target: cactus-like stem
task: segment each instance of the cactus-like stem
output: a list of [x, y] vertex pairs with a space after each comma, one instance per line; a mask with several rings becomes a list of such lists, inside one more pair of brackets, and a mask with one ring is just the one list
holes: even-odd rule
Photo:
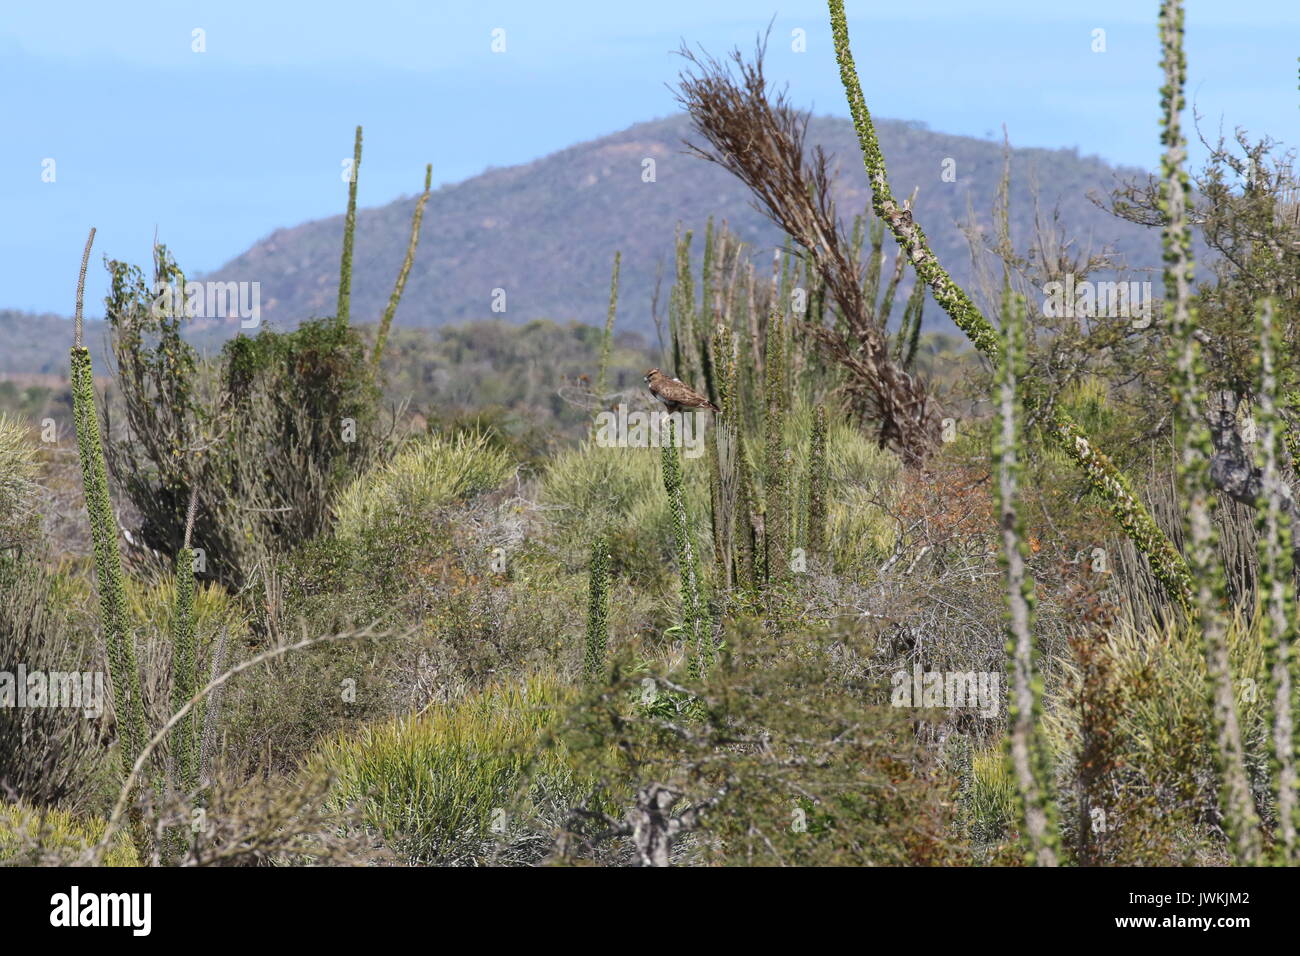
[[806, 538], [809, 551], [819, 556], [824, 553], [826, 542], [827, 499], [828, 491], [827, 436], [827, 416], [825, 404], [815, 406], [809, 458], [807, 531]]
[[789, 570], [789, 474], [784, 455], [784, 428], [787, 378], [785, 372], [784, 325], [781, 313], [774, 310], [768, 323], [765, 362], [767, 377], [765, 391], [766, 409], [765, 462], [764, 488], [766, 496], [765, 527], [767, 584], [771, 587], [784, 579]]
[[598, 401], [603, 402], [608, 383], [608, 368], [611, 355], [613, 334], [617, 306], [621, 257], [621, 252], [616, 250], [612, 270], [607, 318], [603, 334], [601, 358], [596, 389]]
[[[140, 682], [133, 639], [129, 632], [125, 593], [116, 522], [109, 496], [106, 465], [101, 439], [90, 352], [77, 343], [71, 350], [70, 363], [75, 426], [86, 504], [90, 520], [98, 589], [117, 719], [122, 730], [121, 756], [125, 773], [129, 772], [144, 742], [144, 716]], [[83, 260], [82, 278], [78, 283], [75, 338], [80, 341], [85, 268], [94, 234], [92, 229]]]
[[996, 433], [994, 453], [997, 471], [996, 500], [1002, 543], [1000, 558], [1005, 574], [1007, 651], [1010, 686], [1010, 755], [1021, 803], [1030, 865], [1057, 866], [1058, 839], [1052, 803], [1050, 758], [1041, 733], [1043, 687], [1032, 632], [1036, 599], [1034, 579], [1027, 566], [1028, 551], [1017, 507], [1018, 489], [1023, 463], [1020, 427], [1020, 403], [1016, 394], [1023, 353], [1022, 302], [1013, 303], [1004, 295], [1005, 354], [999, 369], [995, 398], [1000, 413], [1000, 430]]
[[1202, 412], [1204, 393], [1196, 319], [1190, 307], [1192, 274], [1191, 230], [1186, 207], [1190, 186], [1185, 168], [1186, 146], [1180, 127], [1186, 66], [1183, 50], [1183, 12], [1180, 0], [1164, 0], [1159, 21], [1165, 83], [1161, 90], [1164, 195], [1165, 313], [1170, 329], [1175, 367], [1172, 392], [1177, 423], [1183, 435], [1178, 481], [1186, 517], [1187, 562], [1194, 581], [1194, 611], [1200, 622], [1207, 669], [1207, 690], [1212, 708], [1221, 778], [1221, 799], [1232, 853], [1240, 864], [1256, 862], [1260, 851], [1258, 820], [1246, 771], [1228, 649], [1225, 586], [1216, 558], [1216, 530], [1212, 519], [1215, 505], [1210, 474], [1213, 446]]
[[691, 537], [689, 519], [685, 504], [682, 467], [678, 450], [675, 424], [671, 418], [667, 420], [667, 435], [661, 434], [663, 481], [669, 501], [677, 550], [681, 585], [682, 625], [684, 643], [689, 659], [689, 668], [692, 676], [699, 678], [707, 674], [713, 659], [712, 628], [703, 602], [697, 556]]
[[[190, 544], [197, 502], [197, 492], [193, 491], [190, 498], [184, 542], [177, 555], [175, 567], [175, 600], [172, 618], [172, 713], [182, 710], [198, 690], [197, 654], [194, 609], [195, 594], [194, 552]], [[174, 728], [172, 742], [173, 760], [177, 785], [184, 794], [192, 793], [199, 784], [199, 745], [196, 713], [192, 711]]]
[[350, 173], [347, 210], [345, 218], [336, 317], [337, 324], [345, 328], [349, 323], [354, 232], [355, 234], [357, 187], [362, 150], [362, 127], [358, 124], [355, 134], [353, 162]]
[[714, 327], [712, 349], [716, 364], [718, 404], [722, 411], [713, 418], [713, 441], [709, 443], [709, 461], [717, 591], [723, 593], [730, 591], [735, 585], [738, 499], [739, 494], [737, 460], [738, 443], [737, 416], [734, 406], [736, 365], [734, 345], [731, 329], [720, 322]]
[[1281, 339], [1274, 321], [1272, 300], [1265, 300], [1258, 309], [1260, 383], [1257, 428], [1260, 444], [1263, 493], [1257, 505], [1259, 566], [1259, 590], [1265, 624], [1264, 636], [1267, 690], [1272, 712], [1271, 757], [1272, 780], [1277, 794], [1277, 841], [1274, 859], [1283, 866], [1297, 864], [1297, 785], [1293, 698], [1295, 658], [1294, 591], [1292, 544], [1294, 529], [1283, 496], [1285, 486], [1281, 468], [1285, 450], [1282, 438], [1283, 423], [1278, 413], [1276, 357], [1281, 350]]
[[[890, 189], [884, 159], [861, 89], [850, 49], [843, 0], [828, 0], [831, 26], [840, 72], [872, 191], [874, 212], [888, 225], [901, 249], [906, 252], [918, 277], [928, 286], [938, 303], [983, 355], [997, 363], [1000, 349], [997, 332], [939, 262], [911, 211], [897, 204]], [[1074, 420], [1060, 406], [1052, 405], [1045, 426], [1047, 435], [1071, 456], [1121, 527], [1150, 562], [1153, 573], [1176, 603], [1185, 609], [1192, 608], [1192, 581], [1185, 562], [1110, 459], [1098, 450]], [[1026, 405], [1035, 407], [1033, 396], [1026, 396]]]
[[602, 533], [593, 540], [589, 568], [589, 598], [586, 643], [584, 662], [584, 677], [590, 684], [598, 681], [604, 673], [608, 632], [610, 570], [608, 538]]
[[410, 235], [405, 256], [384, 314], [379, 325], [371, 361], [372, 369], [377, 373], [393, 320], [413, 264], [419, 240], [424, 209], [431, 193], [431, 184], [432, 164], [427, 164], [424, 189], [417, 201], [413, 215]]

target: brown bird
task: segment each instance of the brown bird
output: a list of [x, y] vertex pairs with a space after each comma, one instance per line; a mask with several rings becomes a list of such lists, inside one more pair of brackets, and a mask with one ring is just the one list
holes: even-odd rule
[[650, 391], [654, 396], [664, 403], [670, 412], [677, 412], [685, 408], [705, 408], [718, 413], [720, 409], [706, 398], [676, 378], [669, 378], [657, 368], [652, 368], [645, 374], [645, 380]]

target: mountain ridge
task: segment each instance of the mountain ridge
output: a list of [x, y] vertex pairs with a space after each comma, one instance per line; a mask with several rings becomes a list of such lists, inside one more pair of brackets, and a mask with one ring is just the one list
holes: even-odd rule
[[[700, 234], [710, 214], [751, 243], [756, 263], [767, 263], [781, 233], [751, 205], [747, 190], [725, 170], [687, 153], [681, 140], [692, 137], [687, 117], [678, 115], [641, 123], [516, 166], [494, 168], [431, 193], [414, 267], [396, 321], [399, 325], [431, 327], [483, 318], [604, 320], [610, 266], [615, 249], [622, 250], [619, 325], [647, 334], [653, 330], [650, 311], [656, 271], [663, 269], [663, 294], [671, 282], [673, 236], [678, 223]], [[1001, 143], [935, 132], [916, 122], [881, 120], [877, 125], [896, 195], [906, 196], [919, 186], [914, 212], [939, 256], [961, 283], [971, 279], [970, 248], [955, 223], [972, 211], [986, 225], [1003, 168]], [[1029, 183], [1039, 183], [1041, 210], [1050, 211], [1058, 202], [1072, 237], [1114, 247], [1134, 268], [1157, 268], [1160, 262], [1159, 234], [1109, 216], [1086, 199], [1087, 193], [1103, 193], [1121, 177], [1145, 177], [1144, 171], [1114, 166], [1071, 149], [1012, 149], [1012, 230], [1022, 245], [1035, 216]], [[278, 229], [202, 279], [261, 282], [263, 319], [279, 325], [334, 311], [343, 214]], [[382, 313], [404, 254], [416, 195], [358, 210], [351, 311], [358, 321], [373, 321]], [[814, 116], [809, 123], [808, 143], [821, 145], [834, 158], [836, 208], [847, 221], [871, 199], [852, 127], [847, 119]], [[505, 314], [491, 310], [495, 289], [505, 289]], [[945, 160], [955, 161], [956, 182], [941, 181]], [[654, 182], [642, 182], [643, 160], [654, 159]]]

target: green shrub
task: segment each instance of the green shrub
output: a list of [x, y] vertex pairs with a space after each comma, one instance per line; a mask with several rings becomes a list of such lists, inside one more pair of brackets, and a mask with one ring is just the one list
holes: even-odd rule
[[562, 747], [548, 745], [549, 731], [572, 698], [572, 691], [552, 677], [534, 676], [519, 684], [498, 684], [455, 702], [335, 738], [320, 747], [311, 764], [336, 775], [335, 798], [343, 804], [360, 804], [365, 820], [403, 853], [412, 864], [490, 862], [499, 848], [517, 858], [521, 848], [534, 843], [533, 859], [539, 856], [547, 832], [571, 805], [586, 797], [591, 785], [577, 778]]
[[[1119, 785], [1123, 788], [1123, 806], [1135, 808], [1148, 802], [1167, 819], [1176, 815], [1185, 820], [1211, 820], [1219, 813], [1217, 756], [1211, 709], [1206, 693], [1206, 665], [1197, 628], [1172, 624], [1162, 629], [1139, 630], [1126, 625], [1113, 628], [1100, 648], [1109, 675], [1107, 701], [1117, 712], [1110, 717], [1114, 737], [1108, 743]], [[1227, 638], [1248, 773], [1262, 793], [1268, 777], [1269, 748], [1261, 622], [1238, 613], [1229, 619]], [[1067, 773], [1073, 767], [1080, 737], [1077, 704], [1081, 676], [1070, 660], [1060, 661], [1064, 678], [1047, 708], [1046, 733]]]
[[36, 540], [40, 517], [36, 510], [37, 482], [40, 472], [37, 449], [24, 423], [0, 411], [0, 559], [11, 549], [21, 549]]
[[432, 434], [413, 440], [391, 460], [372, 469], [355, 480], [340, 493], [336, 504], [337, 532], [340, 537], [355, 537], [377, 526], [396, 522], [416, 526], [427, 526], [438, 509], [446, 505], [497, 487], [513, 472], [513, 464], [505, 452], [490, 445], [485, 435], [461, 433], [451, 441]]
[[968, 790], [965, 795], [965, 807], [972, 840], [979, 844], [991, 844], [1007, 839], [1018, 824], [1020, 804], [1016, 786], [1004, 753], [999, 749], [976, 752], [972, 757]]
[[[284, 552], [320, 533], [329, 522], [331, 497], [382, 450], [377, 427], [378, 392], [369, 371], [364, 340], [356, 330], [329, 320], [313, 319], [288, 332], [265, 330], [255, 337], [238, 336], [225, 344], [217, 361], [203, 361], [181, 335], [184, 318], [176, 309], [159, 309], [140, 269], [112, 260], [106, 314], [111, 330], [120, 408], [105, 404], [107, 458], [111, 472], [140, 513], [139, 534], [147, 545], [170, 556], [182, 548], [190, 491], [197, 486], [199, 498], [192, 545], [205, 551], [210, 574], [229, 585], [240, 586], [266, 550]], [[163, 246], [155, 250], [154, 281], [179, 284], [185, 279]], [[124, 413], [126, 429], [108, 428], [109, 413]]]
[[[608, 527], [610, 534], [610, 557], [614, 566], [653, 582], [672, 573], [670, 560], [675, 551], [671, 510], [663, 489], [661, 457], [658, 449], [603, 447], [589, 441], [557, 454], [542, 478], [538, 496], [547, 522], [547, 541], [565, 567], [575, 571], [585, 567], [592, 539]], [[697, 554], [712, 554], [712, 544], [706, 517], [709, 513], [708, 473], [705, 458], [683, 458], [684, 492], [688, 513], [699, 518], [694, 524]]]
[[[19, 804], [0, 804], [0, 865], [71, 865], [76, 863], [78, 856], [102, 838], [106, 821], [99, 818], [81, 818], [63, 810], [49, 808], [38, 810]], [[112, 867], [135, 867], [140, 865], [135, 851], [126, 833], [120, 830], [105, 854], [104, 865]]]

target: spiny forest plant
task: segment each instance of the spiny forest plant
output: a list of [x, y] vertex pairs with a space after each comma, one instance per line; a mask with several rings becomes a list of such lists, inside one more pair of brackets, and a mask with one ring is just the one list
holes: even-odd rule
[[345, 217], [343, 242], [342, 246], [337, 307], [335, 321], [341, 327], [347, 327], [350, 316], [350, 294], [352, 274], [353, 245], [355, 232], [357, 191], [362, 151], [362, 127], [358, 125], [355, 132], [354, 153], [350, 168], [347, 209]]
[[781, 315], [775, 314], [768, 327], [766, 359], [767, 382], [765, 391], [766, 407], [765, 465], [764, 482], [766, 501], [764, 516], [765, 565], [768, 588], [781, 585], [789, 571], [790, 523], [789, 492], [789, 470], [784, 447], [785, 419], [788, 403], [786, 388], [786, 351], [784, 347], [784, 325]]
[[[680, 52], [690, 66], [678, 81], [678, 98], [709, 147], [690, 146], [696, 155], [729, 171], [749, 188], [759, 208], [794, 240], [807, 264], [808, 283], [798, 289], [801, 315], [815, 308], [797, 331], [815, 339], [844, 375], [843, 388], [855, 404], [878, 423], [881, 443], [897, 449], [909, 463], [922, 461], [939, 439], [939, 422], [923, 382], [909, 374], [892, 353], [884, 326], [888, 316], [877, 312], [875, 300], [868, 300], [851, 239], [841, 230], [831, 198], [829, 160], [819, 147], [812, 150], [810, 163], [805, 146], [808, 116], [792, 108], [782, 91], [770, 95], [763, 71], [764, 45], [760, 42], [753, 62], [746, 62], [738, 50], [731, 55], [731, 66], [683, 47]], [[823, 323], [823, 302], [828, 298], [836, 307], [836, 323]], [[892, 293], [886, 294], [886, 305], [892, 306]]]
[[[372, 368], [377, 374], [392, 323], [414, 261], [419, 240], [424, 210], [431, 193], [432, 164], [427, 164], [426, 169], [424, 189], [416, 203], [412, 218], [411, 231], [406, 252], [388, 303], [376, 333], [376, 339], [371, 358]], [[349, 213], [350, 220], [349, 229], [353, 228], [355, 219], [350, 208]], [[350, 194], [350, 207], [352, 199]]]
[[1043, 685], [1033, 633], [1035, 582], [1027, 566], [1028, 548], [1018, 510], [1018, 490], [1024, 455], [1020, 434], [1020, 404], [1017, 388], [1023, 360], [1023, 302], [1006, 295], [1003, 313], [1005, 341], [995, 394], [1000, 420], [994, 450], [997, 471], [996, 498], [1002, 542], [1000, 558], [1005, 572], [1010, 735], [1009, 750], [1021, 807], [1029, 863], [1042, 866], [1057, 866], [1059, 844], [1051, 799], [1051, 762], [1041, 731]]
[[806, 540], [809, 552], [818, 556], [824, 555], [826, 544], [827, 499], [828, 489], [827, 450], [827, 413], [825, 404], [819, 404], [814, 408], [813, 430], [810, 443], [806, 530]]
[[691, 527], [683, 492], [683, 478], [675, 423], [670, 417], [667, 421], [667, 436], [661, 435], [663, 483], [670, 504], [677, 554], [680, 582], [683, 644], [687, 654], [691, 673], [698, 677], [708, 672], [714, 655], [712, 622], [703, 598], [697, 552], [692, 541]]
[[[851, 52], [843, 0], [828, 0], [830, 22], [841, 76], [872, 191], [874, 212], [887, 224], [900, 248], [906, 252], [919, 278], [928, 286], [936, 301], [983, 355], [997, 364], [1001, 347], [997, 333], [966, 293], [942, 267], [910, 210], [897, 203], [890, 188], [884, 159], [862, 91]], [[1189, 610], [1192, 605], [1192, 581], [1185, 561], [1132, 489], [1127, 479], [1058, 403], [1046, 411], [1045, 433], [1071, 457], [1118, 523], [1150, 563], [1154, 574], [1176, 603]], [[1037, 402], [1028, 394], [1028, 411], [1037, 411]]]
[[[255, 337], [239, 335], [225, 344], [217, 361], [203, 362], [182, 336], [185, 295], [158, 298], [138, 269], [116, 261], [108, 262], [112, 283], [106, 306], [127, 433], [108, 445], [108, 461], [113, 473], [141, 515], [139, 537], [147, 547], [172, 555], [182, 546], [187, 502], [194, 487], [200, 489], [199, 514], [191, 542], [208, 556], [208, 573], [229, 587], [242, 587], [267, 553], [283, 553], [321, 533], [329, 525], [334, 495], [385, 451], [375, 370], [411, 265], [431, 175], [426, 166], [426, 192], [417, 203], [407, 253], [373, 349], [368, 349], [361, 332], [336, 319], [312, 319], [287, 332], [263, 330]], [[155, 248], [153, 287], [184, 285], [185, 277], [164, 247]], [[356, 215], [348, 215], [344, 242], [350, 248]]]
[[1258, 820], [1246, 771], [1226, 637], [1225, 582], [1215, 558], [1214, 493], [1209, 471], [1214, 449], [1203, 416], [1207, 398], [1200, 383], [1203, 375], [1195, 317], [1190, 306], [1192, 273], [1191, 230], [1185, 208], [1190, 187], [1184, 166], [1186, 147], [1180, 128], [1186, 67], [1182, 44], [1183, 14], [1180, 0], [1164, 0], [1159, 21], [1165, 83], [1161, 90], [1164, 194], [1165, 312], [1175, 352], [1174, 398], [1177, 422], [1183, 436], [1178, 482], [1185, 508], [1186, 561], [1195, 583], [1194, 606], [1202, 631], [1207, 664], [1208, 693], [1212, 702], [1221, 766], [1225, 824], [1236, 861], [1243, 864], [1255, 863], [1260, 853]]
[[1281, 465], [1285, 458], [1283, 423], [1276, 408], [1277, 374], [1275, 358], [1281, 350], [1281, 337], [1276, 325], [1272, 300], [1265, 299], [1258, 311], [1260, 389], [1257, 421], [1263, 490], [1257, 510], [1259, 562], [1259, 594], [1266, 625], [1264, 653], [1272, 665], [1267, 672], [1266, 696], [1272, 708], [1271, 749], [1271, 780], [1277, 796], [1276, 815], [1277, 839], [1273, 857], [1280, 865], [1295, 865], [1298, 861], [1297, 831], [1300, 820], [1300, 803], [1297, 799], [1297, 745], [1294, 723], [1294, 673], [1296, 668], [1295, 585], [1292, 550], [1295, 531], [1284, 498], [1285, 485]]
[[75, 313], [74, 342], [71, 352], [71, 383], [76, 431], [86, 505], [90, 520], [97, 581], [116, 714], [120, 729], [121, 755], [124, 773], [128, 773], [144, 743], [144, 711], [134, 638], [128, 631], [121, 556], [115, 517], [109, 495], [107, 472], [99, 425], [90, 351], [82, 345], [84, 284], [95, 232], [92, 228], [87, 239], [78, 281]]
[[585, 680], [590, 683], [599, 680], [605, 668], [608, 631], [610, 574], [608, 538], [604, 535], [599, 535], [593, 540], [589, 568], [588, 607], [586, 640], [583, 671]]
[[608, 310], [602, 340], [600, 364], [596, 387], [597, 399], [603, 403], [608, 381], [608, 370], [612, 346], [614, 325], [616, 316], [621, 258], [621, 251], [616, 251], [613, 261]]

